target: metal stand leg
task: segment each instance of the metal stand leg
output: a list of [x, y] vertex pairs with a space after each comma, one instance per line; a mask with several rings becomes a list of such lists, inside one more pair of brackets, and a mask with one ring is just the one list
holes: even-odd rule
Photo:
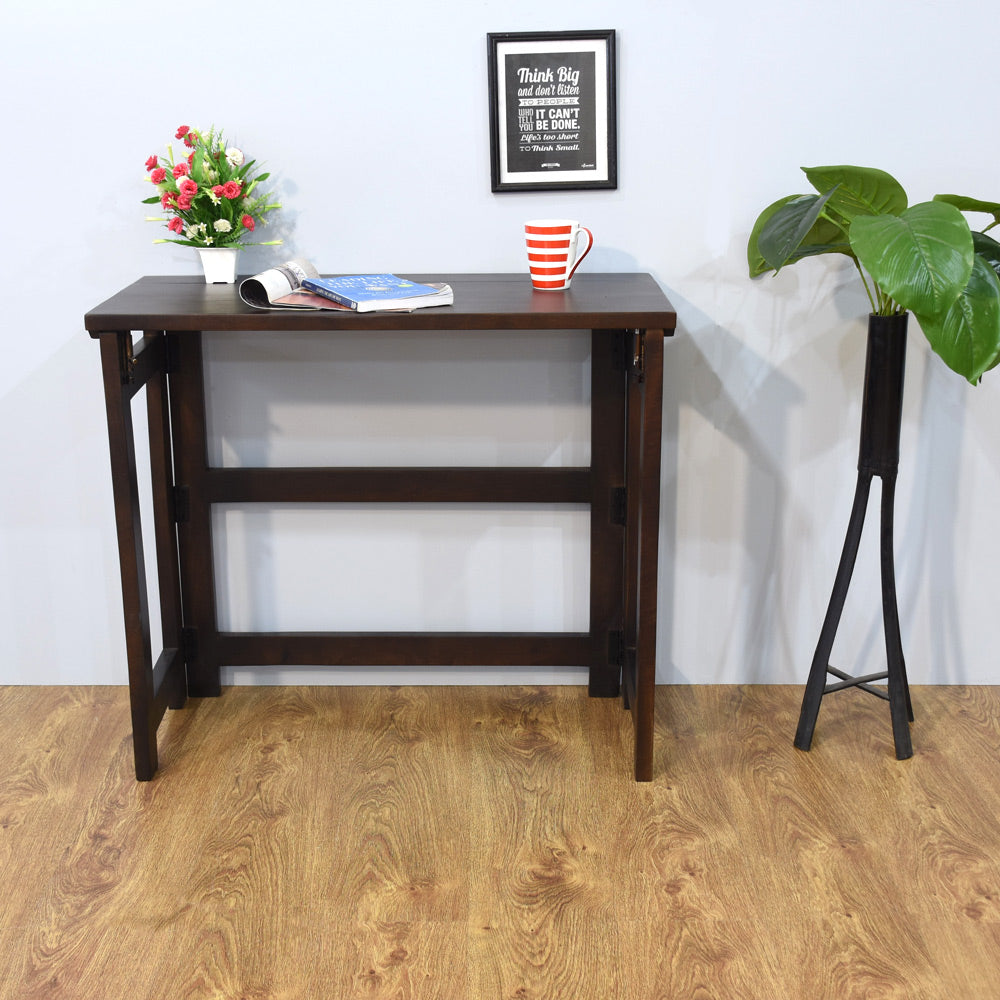
[[896, 757], [901, 760], [913, 756], [909, 726], [913, 716], [902, 648], [895, 585], [893, 547], [893, 519], [895, 476], [884, 478], [881, 509], [881, 574], [884, 630], [886, 647], [888, 691]]
[[872, 478], [871, 474], [859, 473], [856, 491], [844, 546], [831, 597], [806, 684], [794, 745], [803, 750], [809, 751], [825, 687], [831, 652], [851, 581], [861, 538]]

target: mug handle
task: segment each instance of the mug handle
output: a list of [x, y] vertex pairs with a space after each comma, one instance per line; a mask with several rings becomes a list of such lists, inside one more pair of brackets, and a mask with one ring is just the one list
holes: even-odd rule
[[594, 240], [592, 232], [586, 227], [580, 226], [578, 231], [587, 233], [589, 242], [585, 251], [577, 257], [575, 262], [566, 279], [567, 283], [572, 278], [577, 268], [593, 247]]

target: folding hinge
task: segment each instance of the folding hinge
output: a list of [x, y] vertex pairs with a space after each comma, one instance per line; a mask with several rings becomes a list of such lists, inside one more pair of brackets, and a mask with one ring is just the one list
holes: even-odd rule
[[180, 632], [181, 654], [186, 664], [190, 664], [196, 658], [197, 652], [197, 629], [190, 627], [183, 627]]
[[616, 487], [611, 489], [611, 503], [610, 520], [613, 525], [624, 527], [627, 521], [627, 490], [623, 487]]
[[175, 486], [173, 489], [174, 522], [178, 524], [188, 523], [190, 516], [190, 491], [188, 486]]
[[634, 376], [637, 382], [643, 382], [645, 375], [645, 330], [637, 329], [633, 331], [633, 347], [632, 370]]
[[167, 374], [172, 374], [176, 372], [178, 368], [177, 359], [177, 343], [175, 334], [166, 333], [164, 336], [164, 346], [165, 368]]
[[613, 630], [608, 632], [608, 665], [621, 667], [624, 662], [624, 634], [622, 630]]
[[117, 334], [119, 367], [122, 385], [132, 384], [135, 380], [135, 359], [133, 349], [133, 344], [131, 332], [126, 331]]

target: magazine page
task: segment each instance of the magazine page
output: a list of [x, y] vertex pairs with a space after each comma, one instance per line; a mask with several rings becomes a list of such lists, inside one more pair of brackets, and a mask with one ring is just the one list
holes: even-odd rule
[[[315, 308], [315, 305], [295, 301], [296, 296], [291, 293], [298, 293], [304, 279], [316, 279], [320, 275], [311, 262], [303, 258], [296, 258], [254, 276], [244, 279], [239, 286], [239, 294], [243, 301], [252, 307], [265, 309], [286, 307]], [[280, 301], [288, 297], [287, 301]]]

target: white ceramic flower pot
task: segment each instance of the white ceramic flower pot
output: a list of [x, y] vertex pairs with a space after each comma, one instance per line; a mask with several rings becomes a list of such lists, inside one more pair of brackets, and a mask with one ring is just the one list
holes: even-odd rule
[[236, 268], [238, 249], [234, 248], [198, 248], [206, 283], [212, 284], [219, 283], [235, 283]]

